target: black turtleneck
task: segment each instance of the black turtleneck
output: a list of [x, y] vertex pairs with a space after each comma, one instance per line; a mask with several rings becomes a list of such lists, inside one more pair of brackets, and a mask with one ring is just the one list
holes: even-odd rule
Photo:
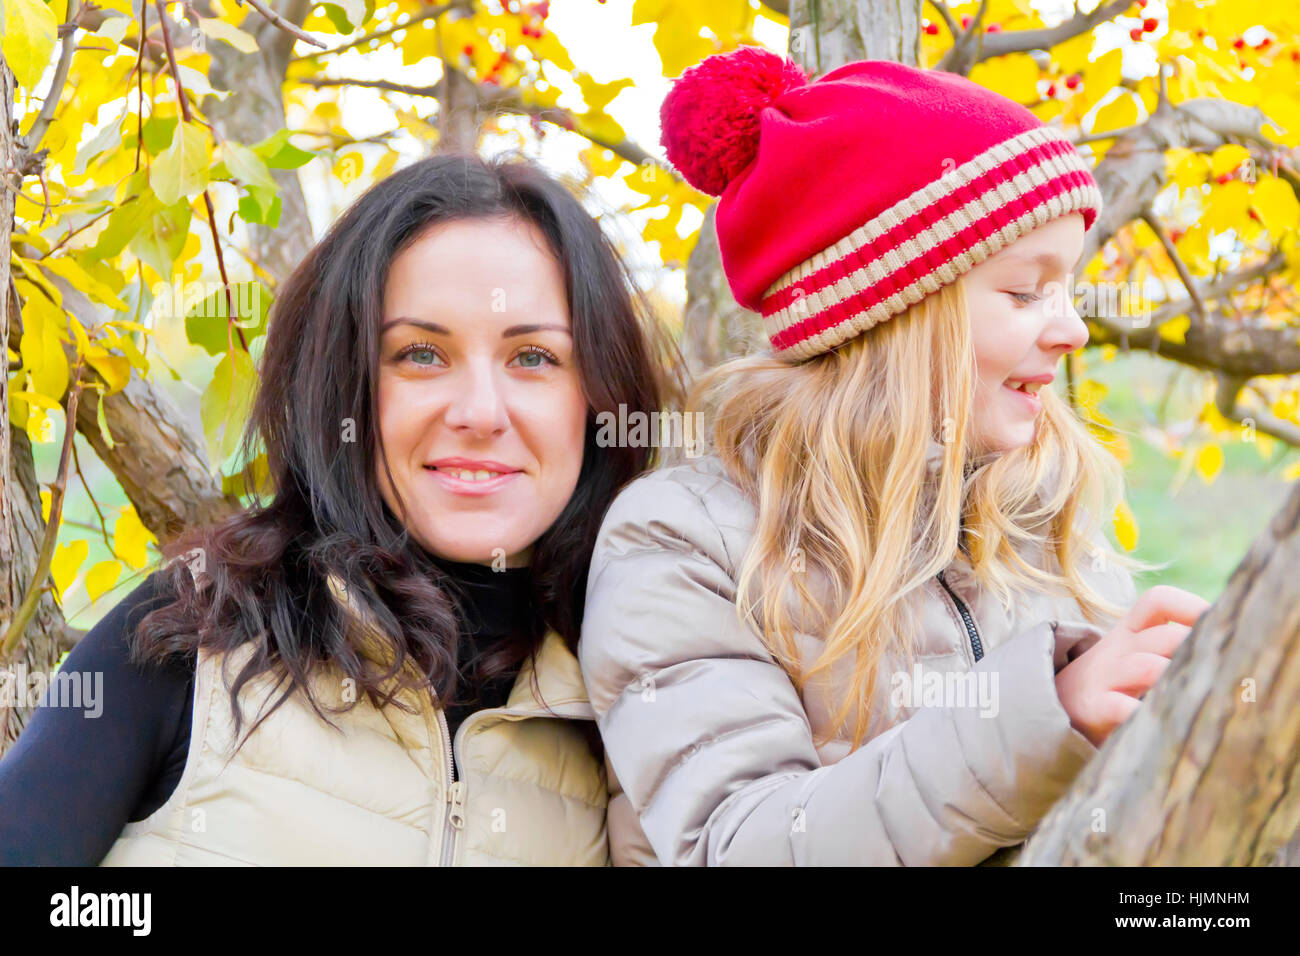
[[[143, 820], [166, 802], [180, 780], [188, 757], [194, 692], [193, 662], [146, 670], [129, 662], [129, 636], [147, 611], [168, 602], [157, 590], [160, 577], [155, 573], [128, 595], [78, 642], [59, 670], [101, 681], [97, 716], [82, 708], [38, 706], [15, 744], [0, 762], [0, 865], [97, 865], [128, 823]], [[495, 570], [487, 566], [437, 561], [453, 582], [452, 594], [463, 629], [458, 652], [460, 676], [456, 701], [445, 709], [452, 735], [466, 716], [479, 709], [505, 705], [517, 667], [478, 687], [472, 679], [476, 661], [503, 639], [533, 625], [527, 568]]]

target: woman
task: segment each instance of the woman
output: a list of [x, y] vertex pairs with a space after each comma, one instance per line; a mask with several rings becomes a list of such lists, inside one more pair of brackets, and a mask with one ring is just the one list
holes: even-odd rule
[[0, 770], [0, 860], [15, 864], [605, 864], [607, 784], [575, 655], [588, 561], [599, 517], [618, 488], [651, 464], [649, 447], [596, 447], [595, 417], [604, 410], [660, 408], [659, 361], [614, 250], [577, 199], [531, 164], [442, 155], [412, 165], [374, 186], [348, 210], [279, 290], [261, 364], [261, 385], [245, 441], [266, 448], [273, 490], [270, 499], [216, 527], [192, 532], [165, 550], [172, 560], [113, 610], [69, 655], [63, 670], [106, 673], [103, 718], [40, 707]]
[[603, 524], [592, 562], [580, 659], [608, 755], [659, 861], [666, 864], [973, 864], [1024, 838], [1160, 674], [1206, 602], [1176, 588], [1154, 587], [1138, 601], [1131, 576], [1096, 527], [1122, 490], [1120, 467], [1048, 385], [1061, 356], [1086, 344], [1087, 332], [1064, 290], [1101, 196], [1074, 148], [1023, 108], [954, 75], [877, 62], [851, 63], [810, 84], [792, 62], [745, 47], [707, 60], [677, 82], [661, 112], [668, 157], [693, 185], [721, 196], [715, 219], [724, 266], [739, 303], [763, 313], [773, 354], [734, 361], [704, 380], [695, 399], [709, 407], [715, 454], [638, 479], [617, 497]]

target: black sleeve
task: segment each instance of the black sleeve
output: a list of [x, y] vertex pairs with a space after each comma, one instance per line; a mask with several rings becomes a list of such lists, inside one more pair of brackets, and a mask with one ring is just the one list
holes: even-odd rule
[[47, 691], [11, 750], [0, 761], [0, 865], [95, 865], [101, 861], [137, 808], [158, 793], [162, 776], [172, 767], [182, 721], [187, 725], [192, 692], [193, 660], [142, 669], [129, 662], [129, 637], [147, 612], [170, 601], [155, 573], [126, 597], [82, 638], [59, 668], [88, 689], [79, 706], [58, 706]]

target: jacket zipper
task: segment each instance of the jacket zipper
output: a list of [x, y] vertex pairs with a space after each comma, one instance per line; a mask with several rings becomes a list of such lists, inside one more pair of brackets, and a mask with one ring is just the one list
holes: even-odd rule
[[939, 581], [951, 598], [960, 614], [965, 625], [973, 653], [974, 659], [977, 663], [983, 656], [982, 644], [977, 633], [972, 617], [967, 607], [949, 586], [944, 577], [944, 572], [940, 571], [937, 576]]
[[[455, 779], [455, 767], [453, 743], [443, 709], [438, 708], [438, 719], [447, 743], [446, 752], [447, 779], [451, 780], [447, 793], [448, 809], [446, 818], [440, 866], [453, 866], [457, 833], [464, 829], [465, 781]], [[501, 707], [483, 709], [472, 713], [463, 721], [457, 736], [463, 736], [466, 728], [478, 718], [488, 715], [532, 717], [552, 716], [545, 711], [532, 708], [517, 708]], [[577, 698], [554, 702], [551, 706], [556, 707], [578, 702]]]
[[454, 756], [451, 736], [443, 709], [439, 706], [437, 713], [443, 738], [446, 742], [446, 778], [448, 782], [447, 795], [448, 807], [445, 820], [443, 842], [440, 866], [453, 866], [457, 835], [464, 825], [463, 811], [464, 803], [464, 783], [456, 779]]

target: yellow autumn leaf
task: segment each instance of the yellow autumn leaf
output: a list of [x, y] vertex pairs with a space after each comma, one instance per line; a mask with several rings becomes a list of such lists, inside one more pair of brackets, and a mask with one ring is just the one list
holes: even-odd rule
[[1256, 183], [1251, 199], [1251, 204], [1270, 234], [1276, 237], [1300, 224], [1300, 205], [1292, 188], [1280, 179], [1268, 176]]
[[103, 377], [108, 386], [108, 394], [113, 394], [124, 388], [130, 380], [131, 360], [125, 356], [113, 355], [104, 348], [92, 345], [86, 353], [87, 362]]
[[142, 569], [147, 564], [147, 554], [146, 545], [151, 542], [156, 542], [155, 536], [142, 524], [133, 506], [128, 505], [123, 508], [114, 528], [113, 550], [116, 556], [136, 570]]
[[50, 491], [43, 489], [40, 492], [40, 496], [42, 511], [42, 519], [48, 522], [52, 503], [52, 496]]
[[115, 585], [122, 570], [122, 562], [115, 560], [107, 560], [96, 563], [86, 574], [85, 583], [89, 598], [92, 602], [96, 600]]
[[3, 43], [0, 49], [19, 86], [30, 92], [38, 85], [47, 66], [51, 60], [56, 40], [57, 24], [52, 8], [37, 0], [5, 0], [0, 6], [3, 16]]
[[1093, 119], [1092, 132], [1106, 132], [1120, 130], [1133, 125], [1138, 121], [1139, 113], [1136, 99], [1126, 91], [1122, 90], [1112, 101], [1099, 109]]
[[1126, 501], [1121, 501], [1116, 508], [1113, 518], [1113, 522], [1117, 540], [1125, 550], [1131, 552], [1136, 549], [1139, 537], [1139, 528], [1135, 517]]
[[1212, 443], [1202, 446], [1197, 453], [1194, 464], [1195, 470], [1206, 484], [1212, 484], [1223, 467], [1224, 460], [1223, 449], [1217, 444]]
[[1028, 54], [1013, 54], [984, 61], [972, 69], [969, 75], [971, 81], [1020, 103], [1030, 103], [1040, 98], [1037, 86], [1041, 73], [1038, 66]]
[[224, 41], [242, 53], [249, 54], [257, 52], [258, 47], [254, 37], [240, 29], [219, 19], [203, 17], [199, 19], [199, 29], [207, 36]]
[[78, 571], [88, 555], [88, 542], [83, 539], [59, 545], [56, 549], [51, 562], [51, 576], [58, 600], [62, 602], [64, 595], [75, 579]]
[[1282, 476], [1283, 480], [1288, 481], [1295, 481], [1300, 479], [1300, 459], [1290, 465], [1283, 471]]
[[1244, 147], [1237, 144], [1227, 144], [1216, 149], [1210, 158], [1211, 174], [1216, 177], [1232, 172], [1239, 168], [1241, 164], [1250, 158], [1250, 152]]
[[1239, 180], [1232, 180], [1221, 185], [1216, 185], [1212, 188], [1204, 211], [1201, 217], [1201, 223], [1213, 232], [1222, 232], [1232, 229], [1239, 229], [1246, 218], [1251, 204], [1250, 190], [1246, 183]]
[[1185, 315], [1163, 323], [1157, 330], [1160, 337], [1165, 340], [1177, 344], [1185, 344], [1185, 335], [1190, 326], [1190, 318]]

